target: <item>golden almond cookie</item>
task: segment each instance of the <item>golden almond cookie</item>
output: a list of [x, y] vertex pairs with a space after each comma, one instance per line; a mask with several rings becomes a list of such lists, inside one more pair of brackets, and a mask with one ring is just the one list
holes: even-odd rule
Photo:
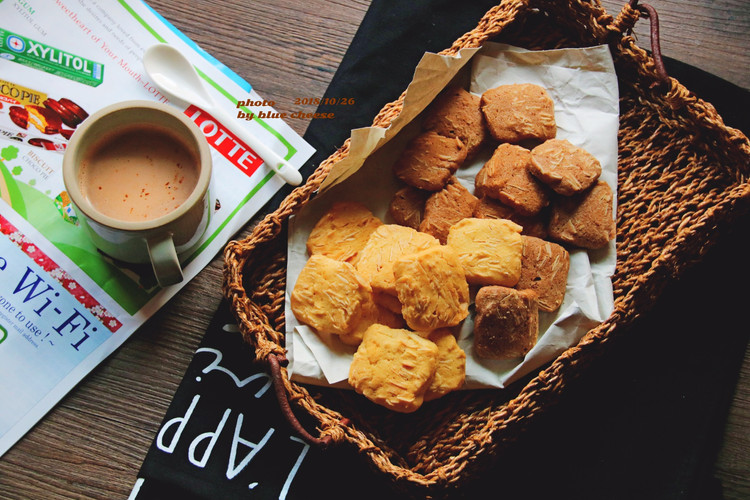
[[528, 149], [512, 144], [505, 143], [498, 146], [491, 157], [480, 170], [477, 174], [475, 180], [475, 192], [498, 200], [512, 208], [518, 213], [525, 216], [531, 216], [538, 213], [549, 204], [549, 198], [546, 187], [542, 184], [530, 173], [531, 153]]
[[378, 306], [400, 316], [401, 312], [401, 304], [395, 294], [395, 287], [394, 289], [394, 294], [379, 292], [373, 292], [373, 299]]
[[592, 249], [602, 248], [615, 237], [615, 222], [613, 216], [613, 192], [607, 183], [603, 181], [598, 181], [593, 187], [586, 191], [575, 196], [566, 197], [560, 196], [553, 203], [548, 230], [550, 238], [560, 242], [583, 248]]
[[581, 192], [587, 189], [597, 181], [602, 171], [600, 162], [587, 151], [563, 139], [551, 139], [535, 147], [531, 153], [530, 173], [561, 195], [570, 196]]
[[469, 292], [468, 285], [462, 267], [456, 254], [447, 246], [437, 245], [421, 251], [403, 256], [394, 263], [393, 270], [398, 298], [402, 305], [402, 314], [407, 324], [411, 329], [419, 331], [431, 331], [439, 328], [455, 326], [468, 316]]
[[423, 217], [426, 200], [431, 193], [411, 186], [406, 186], [395, 193], [390, 202], [389, 207], [389, 212], [394, 221], [398, 224], [416, 229], [418, 229]]
[[298, 277], [290, 298], [292, 312], [299, 321], [322, 333], [341, 335], [351, 333], [361, 319], [364, 307], [372, 301], [372, 292], [370, 286], [351, 264], [321, 255], [314, 255], [309, 258]]
[[407, 146], [393, 166], [394, 174], [405, 183], [414, 187], [430, 191], [441, 190], [465, 160], [467, 152], [466, 148], [460, 139], [445, 137], [433, 131], [428, 131], [420, 134], [410, 141]]
[[459, 138], [466, 146], [468, 156], [473, 156], [485, 141], [488, 134], [480, 107], [481, 97], [471, 93], [459, 86], [452, 86], [441, 93], [427, 109], [422, 125], [424, 130], [432, 130], [443, 136]]
[[338, 202], [333, 205], [318, 221], [312, 230], [306, 243], [307, 250], [310, 255], [321, 254], [337, 260], [352, 262], [365, 244], [373, 231], [383, 224], [370, 210], [361, 203], [353, 202]]
[[549, 312], [557, 310], [560, 306], [565, 296], [570, 260], [568, 251], [560, 245], [534, 237], [523, 236], [523, 252], [520, 278], [515, 287], [520, 290], [527, 289], [533, 290], [537, 295], [538, 306], [540, 310]]
[[533, 84], [517, 84], [503, 85], [487, 90], [482, 94], [480, 106], [491, 134], [497, 140], [503, 142], [517, 143], [528, 140], [534, 140], [543, 141], [555, 137], [557, 129], [554, 112], [554, 103], [544, 88]]
[[419, 231], [432, 235], [442, 243], [446, 242], [449, 229], [455, 223], [467, 217], [471, 217], [478, 202], [477, 198], [454, 177], [453, 177], [443, 189], [432, 194], [427, 200], [425, 204], [423, 219], [419, 227]]
[[430, 333], [428, 339], [434, 342], [438, 348], [438, 362], [435, 374], [425, 394], [425, 401], [433, 400], [443, 396], [448, 393], [460, 389], [463, 385], [465, 380], [466, 368], [466, 354], [458, 344], [452, 330], [445, 328], [441, 328]]
[[419, 232], [411, 228], [394, 224], [384, 224], [374, 231], [361, 251], [356, 263], [356, 269], [370, 284], [374, 291], [392, 295], [396, 295], [395, 280], [393, 273], [393, 263], [402, 256], [433, 246], [439, 246], [440, 242], [429, 234]]
[[372, 324], [378, 324], [387, 326], [391, 328], [406, 328], [406, 324], [400, 312], [394, 312], [376, 303], [368, 302], [363, 307], [362, 317], [350, 334], [339, 335], [339, 338], [344, 344], [356, 346], [360, 344], [363, 339], [364, 333]]
[[513, 209], [490, 197], [485, 196], [479, 198], [479, 202], [475, 208], [473, 215], [474, 218], [487, 219], [509, 219], [522, 227], [522, 234], [545, 239], [549, 236], [547, 229], [549, 210], [546, 209], [539, 213], [533, 216], [523, 216], [516, 213]]
[[482, 285], [495, 285], [514, 286], [520, 277], [523, 242], [521, 236], [522, 226], [506, 219], [488, 219], [468, 218], [457, 223], [450, 228], [447, 243], [456, 253], [465, 273], [467, 281], [471, 284]]
[[416, 411], [423, 403], [425, 393], [437, 369], [439, 348], [435, 343], [407, 330], [390, 328], [379, 324], [374, 324], [368, 328], [361, 343], [354, 355], [350, 366], [348, 382], [356, 391], [375, 403], [398, 412], [407, 413]]
[[400, 311], [396, 312], [391, 310], [386, 307], [378, 305], [378, 312], [377, 316], [376, 323], [384, 325], [393, 328], [406, 328], [407, 326], [405, 321]]
[[359, 320], [349, 333], [339, 335], [338, 338], [345, 344], [354, 346], [358, 346], [362, 341], [365, 331], [373, 324], [380, 323], [378, 322], [380, 310], [376, 303], [372, 299], [363, 301]]
[[536, 299], [536, 293], [530, 290], [520, 290], [499, 286], [487, 286], [481, 288], [477, 293], [475, 300], [474, 338], [473, 343], [475, 353], [481, 358], [492, 359], [510, 359], [524, 356], [536, 345], [538, 334], [538, 307]]

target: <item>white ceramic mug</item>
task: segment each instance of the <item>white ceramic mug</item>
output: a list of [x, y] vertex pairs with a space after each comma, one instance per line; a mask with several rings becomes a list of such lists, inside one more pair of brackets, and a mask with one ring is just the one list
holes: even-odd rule
[[[125, 101], [108, 106], [91, 115], [77, 128], [68, 145], [63, 160], [63, 176], [66, 189], [79, 217], [87, 227], [93, 242], [101, 251], [115, 259], [130, 263], [150, 263], [160, 286], [167, 286], [184, 280], [180, 259], [194, 251], [207, 226], [209, 214], [208, 195], [212, 164], [208, 143], [198, 127], [182, 113], [168, 105], [149, 101]], [[164, 208], [153, 214], [144, 215], [142, 220], [129, 220], [92, 203], [95, 198], [86, 167], [99, 156], [106, 156], [108, 145], [125, 144], [127, 134], [146, 132], [157, 131], [144, 135], [143, 146], [128, 149], [130, 156], [126, 168], [115, 170], [128, 178], [121, 180], [132, 184], [135, 167], [128, 166], [135, 162], [144, 169], [150, 160], [149, 143], [155, 151], [160, 145], [155, 137], [164, 137], [176, 141], [173, 149], [194, 159], [196, 171], [191, 170], [191, 183], [195, 183], [193, 189], [183, 191], [184, 201], [173, 207]], [[140, 202], [136, 206], [139, 210], [145, 206]], [[116, 181], [104, 187], [116, 185]]]

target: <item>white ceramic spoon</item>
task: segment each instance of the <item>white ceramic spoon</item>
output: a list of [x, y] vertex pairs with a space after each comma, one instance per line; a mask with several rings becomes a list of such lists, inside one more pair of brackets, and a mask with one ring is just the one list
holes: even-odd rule
[[165, 95], [172, 99], [180, 100], [197, 106], [213, 116], [232, 131], [241, 140], [256, 152], [270, 168], [291, 185], [296, 186], [302, 182], [302, 176], [294, 167], [272, 150], [251, 133], [237, 123], [237, 119], [226, 112], [217, 105], [204, 86], [193, 66], [180, 51], [169, 45], [164, 43], [151, 46], [144, 53], [143, 62], [146, 73]]

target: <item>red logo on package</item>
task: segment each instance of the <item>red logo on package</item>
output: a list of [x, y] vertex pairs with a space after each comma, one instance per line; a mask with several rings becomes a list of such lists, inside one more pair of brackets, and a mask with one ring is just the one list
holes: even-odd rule
[[199, 127], [206, 138], [210, 146], [212, 147], [239, 169], [247, 175], [250, 176], [262, 165], [263, 161], [254, 151], [232, 133], [210, 114], [191, 104], [184, 113]]

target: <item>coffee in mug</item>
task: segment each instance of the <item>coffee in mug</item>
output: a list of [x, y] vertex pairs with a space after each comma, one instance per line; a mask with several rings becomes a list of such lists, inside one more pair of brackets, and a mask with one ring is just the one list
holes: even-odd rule
[[208, 143], [199, 128], [186, 116], [168, 105], [149, 101], [127, 101], [108, 106], [90, 116], [75, 130], [63, 158], [63, 176], [66, 189], [79, 217], [87, 228], [94, 244], [104, 253], [115, 259], [130, 263], [151, 263], [158, 282], [163, 286], [183, 281], [180, 259], [196, 249], [208, 224], [209, 208], [208, 191], [212, 165]]
[[167, 128], [150, 125], [134, 125], [109, 133], [93, 145], [82, 160], [79, 175], [80, 190], [96, 210], [115, 219], [126, 221], [140, 221], [156, 219], [176, 209], [185, 202], [196, 186], [199, 172], [197, 156], [185, 142]]

